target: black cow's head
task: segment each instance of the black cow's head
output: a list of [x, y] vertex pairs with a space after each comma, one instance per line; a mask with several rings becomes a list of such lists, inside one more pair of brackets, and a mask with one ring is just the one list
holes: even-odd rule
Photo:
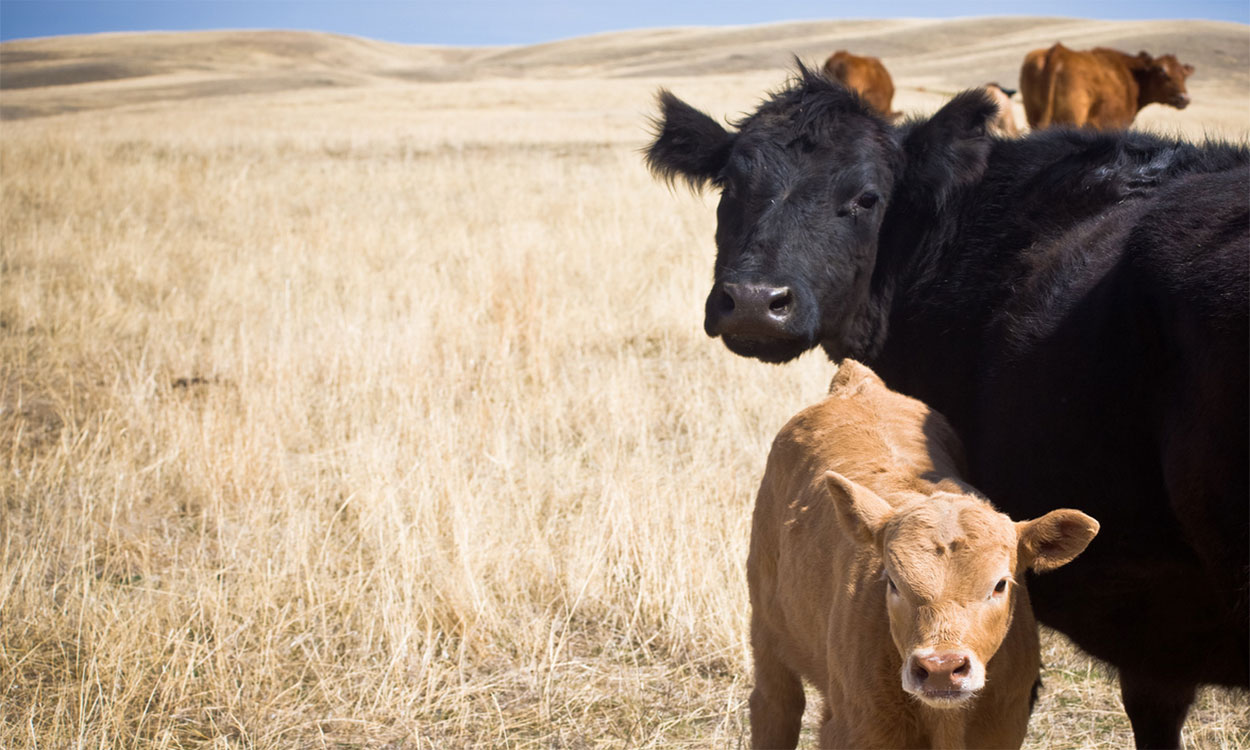
[[[797, 78], [729, 130], [666, 91], [660, 92], [656, 136], [645, 155], [652, 172], [670, 182], [684, 178], [695, 190], [709, 184], [720, 190], [714, 284], [705, 304], [705, 330], [737, 354], [782, 363], [821, 343], [831, 357], [863, 356], [871, 338], [879, 335], [883, 321], [868, 309], [882, 221], [900, 195], [919, 193], [925, 205], [940, 204], [945, 193], [964, 178], [963, 153], [956, 140], [972, 138], [985, 142], [984, 123], [997, 110], [982, 94], [967, 94], [958, 114], [896, 129], [876, 114], [856, 94], [801, 66]], [[899, 181], [915, 177], [917, 182], [905, 191]]]

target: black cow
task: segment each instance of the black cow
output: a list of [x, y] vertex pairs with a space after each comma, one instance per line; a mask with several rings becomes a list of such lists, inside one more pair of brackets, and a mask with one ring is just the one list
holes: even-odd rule
[[891, 387], [923, 400], [947, 416], [967, 442], [973, 482], [1013, 517], [1035, 517], [1060, 506], [1080, 507], [1103, 521], [1103, 532], [1075, 564], [1029, 583], [1038, 617], [1119, 670], [1122, 694], [1139, 746], [1175, 747], [1197, 685], [1247, 686], [1250, 682], [1247, 590], [1250, 364], [1250, 154], [1244, 146], [1196, 145], [1141, 133], [1043, 132], [1022, 140], [997, 140], [984, 131], [996, 108], [978, 91], [961, 94], [929, 119], [891, 126], [842, 89], [801, 67], [796, 79], [729, 130], [666, 91], [646, 161], [657, 176], [720, 189], [715, 282], [706, 304], [705, 330], [740, 355], [782, 363], [819, 344], [833, 361], [850, 356], [870, 364]]

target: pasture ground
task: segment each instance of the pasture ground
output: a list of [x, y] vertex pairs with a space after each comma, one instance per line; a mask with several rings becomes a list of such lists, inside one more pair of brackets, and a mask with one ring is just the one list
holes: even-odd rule
[[[1061, 38], [1136, 49], [1181, 39], [1178, 55], [1198, 65], [1190, 111], [1146, 110], [1143, 126], [1245, 139], [1250, 99], [1246, 27], [1223, 24], [1155, 25], [985, 19], [978, 22], [883, 22], [624, 33], [522, 49], [440, 51], [305, 34], [105, 36], [0, 45], [0, 666], [0, 747], [743, 747], [749, 663], [744, 565], [751, 505], [771, 437], [788, 416], [824, 393], [832, 368], [816, 353], [784, 368], [740, 360], [701, 334], [701, 307], [712, 262], [713, 198], [669, 190], [646, 174], [639, 155], [659, 84], [718, 115], [742, 113], [785, 78], [790, 51], [814, 62], [840, 45], [884, 56], [900, 87], [896, 108], [927, 112], [960, 87], [1010, 77], [1024, 50]], [[1125, 747], [1131, 739], [1112, 678], [1054, 633], [1045, 634], [1045, 685], [1027, 740], [1030, 748]], [[1188, 748], [1250, 747], [1250, 703], [1244, 694], [1205, 691], [1184, 732]]]

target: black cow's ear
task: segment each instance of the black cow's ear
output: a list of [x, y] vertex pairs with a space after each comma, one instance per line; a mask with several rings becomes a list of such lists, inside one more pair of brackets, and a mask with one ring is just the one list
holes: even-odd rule
[[941, 210], [961, 188], [979, 181], [985, 171], [993, 144], [987, 133], [987, 126], [997, 113], [997, 106], [981, 88], [960, 93], [928, 120], [918, 123], [907, 132], [903, 141], [906, 164], [906, 183], [920, 205], [929, 204], [930, 208]]
[[661, 113], [653, 122], [655, 139], [646, 149], [646, 163], [653, 174], [671, 183], [680, 178], [685, 179], [693, 189], [697, 190], [716, 178], [727, 160], [734, 136], [709, 116], [684, 102], [667, 90], [661, 90], [658, 96]]

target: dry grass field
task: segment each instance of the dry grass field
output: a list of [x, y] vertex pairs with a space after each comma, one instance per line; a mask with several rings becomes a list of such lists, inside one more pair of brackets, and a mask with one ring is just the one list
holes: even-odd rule
[[[1054, 42], [1174, 52], [1197, 67], [1188, 111], [1147, 108], [1139, 124], [1193, 137], [1246, 138], [1250, 128], [1250, 31], [1235, 24], [987, 20], [832, 23], [620, 33], [524, 48], [433, 50], [301, 32], [109, 35], [0, 44], [0, 748], [217, 747], [743, 747], [749, 682], [744, 567], [751, 504], [771, 437], [790, 414], [822, 395], [832, 367], [816, 353], [783, 368], [736, 359], [700, 331], [712, 256], [713, 198], [670, 191], [647, 175], [640, 158], [658, 85], [720, 115], [740, 114], [785, 80], [792, 53], [815, 63], [840, 45], [883, 57], [899, 85], [896, 108], [929, 112], [956, 90], [995, 79], [1011, 83], [1025, 50]], [[1124, 747], [1131, 737], [1109, 674], [1048, 632], [1044, 691], [1031, 725], [1029, 748]], [[1244, 694], [1205, 691], [1185, 730], [1188, 748], [1250, 747], [1250, 702]]]

